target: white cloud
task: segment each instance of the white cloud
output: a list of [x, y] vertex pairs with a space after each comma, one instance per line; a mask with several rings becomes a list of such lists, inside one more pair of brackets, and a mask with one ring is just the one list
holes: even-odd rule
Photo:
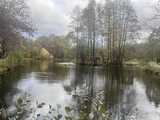
[[[27, 2], [30, 8], [32, 15], [31, 14], [33, 21], [38, 30], [37, 34], [40, 35], [48, 35], [53, 33], [59, 35], [67, 33], [68, 29], [68, 25], [70, 20], [70, 16], [74, 7], [77, 5], [78, 5], [83, 8], [87, 5], [88, 1], [89, 0], [28, 0]], [[139, 16], [141, 16], [141, 18], [144, 18], [152, 14], [151, 7], [154, 3], [155, 0], [132, 0], [135, 7], [137, 11]], [[106, 0], [95, 0], [98, 2], [102, 3]]]
[[157, 0], [132, 0], [133, 2], [133, 6], [134, 6], [137, 13], [138, 19], [139, 17], [139, 21], [141, 24], [143, 29], [148, 31], [149, 30], [151, 29], [151, 26], [154, 26], [152, 19], [155, 15], [156, 14], [155, 7], [157, 3]]
[[137, 11], [138, 15], [144, 17], [149, 17], [147, 15], [149, 14], [150, 16], [153, 12], [154, 7], [155, 5], [155, 1], [157, 0], [132, 0], [133, 2], [133, 4], [135, 8]]
[[[78, 5], [79, 6], [82, 8], [83, 8], [87, 5], [88, 1], [89, 0], [28, 0], [27, 2], [30, 8], [31, 14], [33, 20], [33, 24], [35, 25], [38, 30], [37, 34], [40, 35], [48, 35], [53, 33], [55, 34], [59, 34], [59, 35], [67, 33], [68, 29], [68, 25], [70, 20], [70, 16], [73, 11], [72, 11], [74, 7]], [[95, 0], [99, 2], [103, 1], [105, 0]]]
[[68, 21], [66, 16], [65, 15], [61, 10], [57, 9], [57, 5], [51, 0], [28, 0], [28, 4], [30, 8], [31, 12], [31, 17], [32, 15], [33, 22], [38, 30], [38, 34], [40, 35], [53, 34], [51, 33], [59, 34], [63, 34], [65, 30], [66, 32], [67, 26], [67, 21]]

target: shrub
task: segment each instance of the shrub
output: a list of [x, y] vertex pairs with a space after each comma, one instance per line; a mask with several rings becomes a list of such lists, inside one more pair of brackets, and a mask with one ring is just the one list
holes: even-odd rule
[[22, 63], [24, 57], [24, 53], [23, 52], [19, 50], [20, 51], [17, 51], [10, 53], [6, 59], [7, 60], [7, 64], [10, 66], [14, 66]]

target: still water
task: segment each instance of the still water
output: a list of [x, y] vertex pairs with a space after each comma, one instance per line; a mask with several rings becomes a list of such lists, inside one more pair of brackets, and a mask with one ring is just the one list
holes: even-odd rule
[[[53, 64], [46, 62], [40, 63], [27, 63], [24, 67], [20, 67], [11, 72], [5, 74], [0, 76], [0, 107], [5, 107], [9, 110], [14, 108], [14, 106], [17, 96], [21, 95], [25, 93], [30, 94], [32, 98], [31, 102], [39, 103], [43, 103], [43, 108], [42, 106], [36, 109], [35, 114], [47, 114], [48, 106], [53, 106], [53, 108], [60, 108], [59, 112], [62, 114], [66, 114], [65, 111], [65, 106], [69, 106], [74, 108], [74, 112], [73, 116], [77, 116], [81, 111], [85, 111], [86, 116], [86, 120], [88, 119], [95, 103], [96, 99], [100, 99], [105, 108], [108, 112], [111, 120], [160, 120], [160, 79], [154, 76], [146, 74], [142, 72], [136, 68], [132, 67], [124, 67], [122, 68], [114, 67], [106, 69], [99, 67], [76, 66], [73, 64]], [[27, 118], [23, 117], [22, 120]], [[27, 117], [29, 118], [29, 114]]]

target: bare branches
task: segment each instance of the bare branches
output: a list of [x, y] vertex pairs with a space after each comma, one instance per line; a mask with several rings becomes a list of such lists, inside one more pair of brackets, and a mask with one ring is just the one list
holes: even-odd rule
[[[85, 9], [82, 9], [75, 21], [80, 24], [78, 25], [80, 29], [76, 31], [76, 26], [75, 28], [77, 39], [80, 42], [77, 42], [77, 49], [79, 56], [78, 54], [78, 58], [79, 60], [82, 56], [81, 52], [82, 53], [83, 53], [83, 59], [85, 55], [85, 59], [88, 59], [89, 63], [94, 65], [97, 58], [96, 50], [99, 46], [96, 44], [99, 43], [99, 39], [102, 39], [102, 45], [103, 47], [105, 41], [105, 51], [106, 49], [108, 50], [103, 52], [103, 58], [105, 53], [106, 59], [104, 62], [119, 64], [123, 62], [124, 55], [125, 49], [125, 45], [127, 40], [133, 38], [136, 34], [137, 30], [141, 29], [140, 28], [138, 24], [138, 22], [136, 14], [130, 2], [130, 0], [106, 0], [105, 6], [97, 4], [94, 0], [90, 0], [89, 4], [88, 5]], [[85, 54], [84, 53], [86, 50], [88, 54]], [[87, 45], [85, 44], [88, 43]]]
[[[30, 35], [34, 32], [34, 29], [33, 29], [29, 14], [29, 10], [25, 2], [25, 0], [1, 0], [0, 3], [0, 37], [2, 38], [3, 42], [1, 42], [1, 44], [6, 43], [12, 42], [13, 40], [17, 40], [17, 36], [20, 36], [17, 34], [21, 34], [26, 33]], [[6, 45], [4, 46], [8, 47]]]

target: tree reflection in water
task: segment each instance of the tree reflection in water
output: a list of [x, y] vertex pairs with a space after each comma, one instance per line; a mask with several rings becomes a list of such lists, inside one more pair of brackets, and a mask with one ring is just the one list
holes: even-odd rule
[[151, 75], [142, 74], [142, 79], [145, 79], [144, 83], [146, 87], [146, 93], [149, 100], [149, 101], [154, 103], [156, 107], [159, 107], [160, 101], [160, 91], [159, 93], [160, 89], [160, 79], [155, 76], [154, 77]]
[[[44, 101], [47, 107], [48, 101], [52, 101], [52, 99], [61, 100], [63, 101], [62, 105], [64, 105], [62, 109], [66, 108], [67, 115], [63, 113], [60, 113], [65, 117], [71, 117], [76, 119], [87, 120], [102, 120], [108, 119], [108, 115], [111, 120], [123, 120], [138, 119], [147, 120], [153, 117], [152, 115], [148, 113], [148, 109], [146, 110], [147, 106], [149, 109], [150, 107], [155, 115], [155, 111], [159, 108], [160, 98], [160, 84], [159, 79], [154, 77], [151, 75], [147, 75], [141, 72], [130, 67], [128, 68], [116, 67], [114, 66], [105, 68], [101, 67], [77, 66], [65, 66], [49, 63], [45, 63], [41, 64], [35, 64], [27, 65], [27, 68], [18, 70], [17, 68], [16, 73], [12, 72], [5, 75], [1, 75], [0, 91], [0, 95], [2, 96], [0, 105], [1, 103], [3, 106], [6, 101], [3, 96], [7, 96], [6, 93], [13, 94], [7, 91], [14, 91], [15, 86], [14, 85], [20, 82], [22, 85], [26, 85], [30, 79], [30, 77], [34, 77], [33, 81], [34, 85], [34, 88], [32, 92], [36, 92], [37, 88], [36, 86], [39, 86], [39, 90], [42, 89], [48, 97], [46, 102]], [[61, 89], [60, 99], [54, 97], [54, 95], [58, 93]], [[43, 99], [43, 94], [34, 94], [38, 96], [40, 95]], [[26, 82], [21, 81], [27, 76]], [[68, 97], [66, 102], [63, 96]], [[53, 88], [55, 83], [57, 88]], [[52, 105], [56, 104], [54, 100], [52, 104]], [[16, 88], [14, 93], [17, 93]], [[34, 74], [34, 76], [30, 76]]]
[[[123, 104], [121, 104], [122, 99], [124, 98], [123, 94], [126, 94], [131, 96], [134, 97], [134, 93], [124, 93], [133, 83], [133, 73], [129, 71], [124, 71], [123, 68], [115, 67], [109, 67], [106, 69], [104, 69], [100, 67], [94, 68], [96, 67], [77, 66], [75, 72], [75, 77], [73, 81], [72, 82], [72, 88], [74, 88], [74, 93], [73, 97], [76, 102], [77, 113], [81, 113], [83, 111], [85, 114], [85, 119], [89, 119], [89, 117], [93, 112], [94, 114], [94, 119], [98, 119], [99, 115], [95, 112], [94, 108], [99, 108], [102, 104], [103, 108], [103, 111], [109, 111], [111, 115], [112, 120], [113, 119], [117, 118], [118, 119], [125, 117], [126, 115], [123, 116], [122, 112], [128, 114], [129, 109], [124, 108]], [[127, 108], [131, 108], [133, 107], [129, 107]], [[131, 97], [128, 98], [132, 99]]]

